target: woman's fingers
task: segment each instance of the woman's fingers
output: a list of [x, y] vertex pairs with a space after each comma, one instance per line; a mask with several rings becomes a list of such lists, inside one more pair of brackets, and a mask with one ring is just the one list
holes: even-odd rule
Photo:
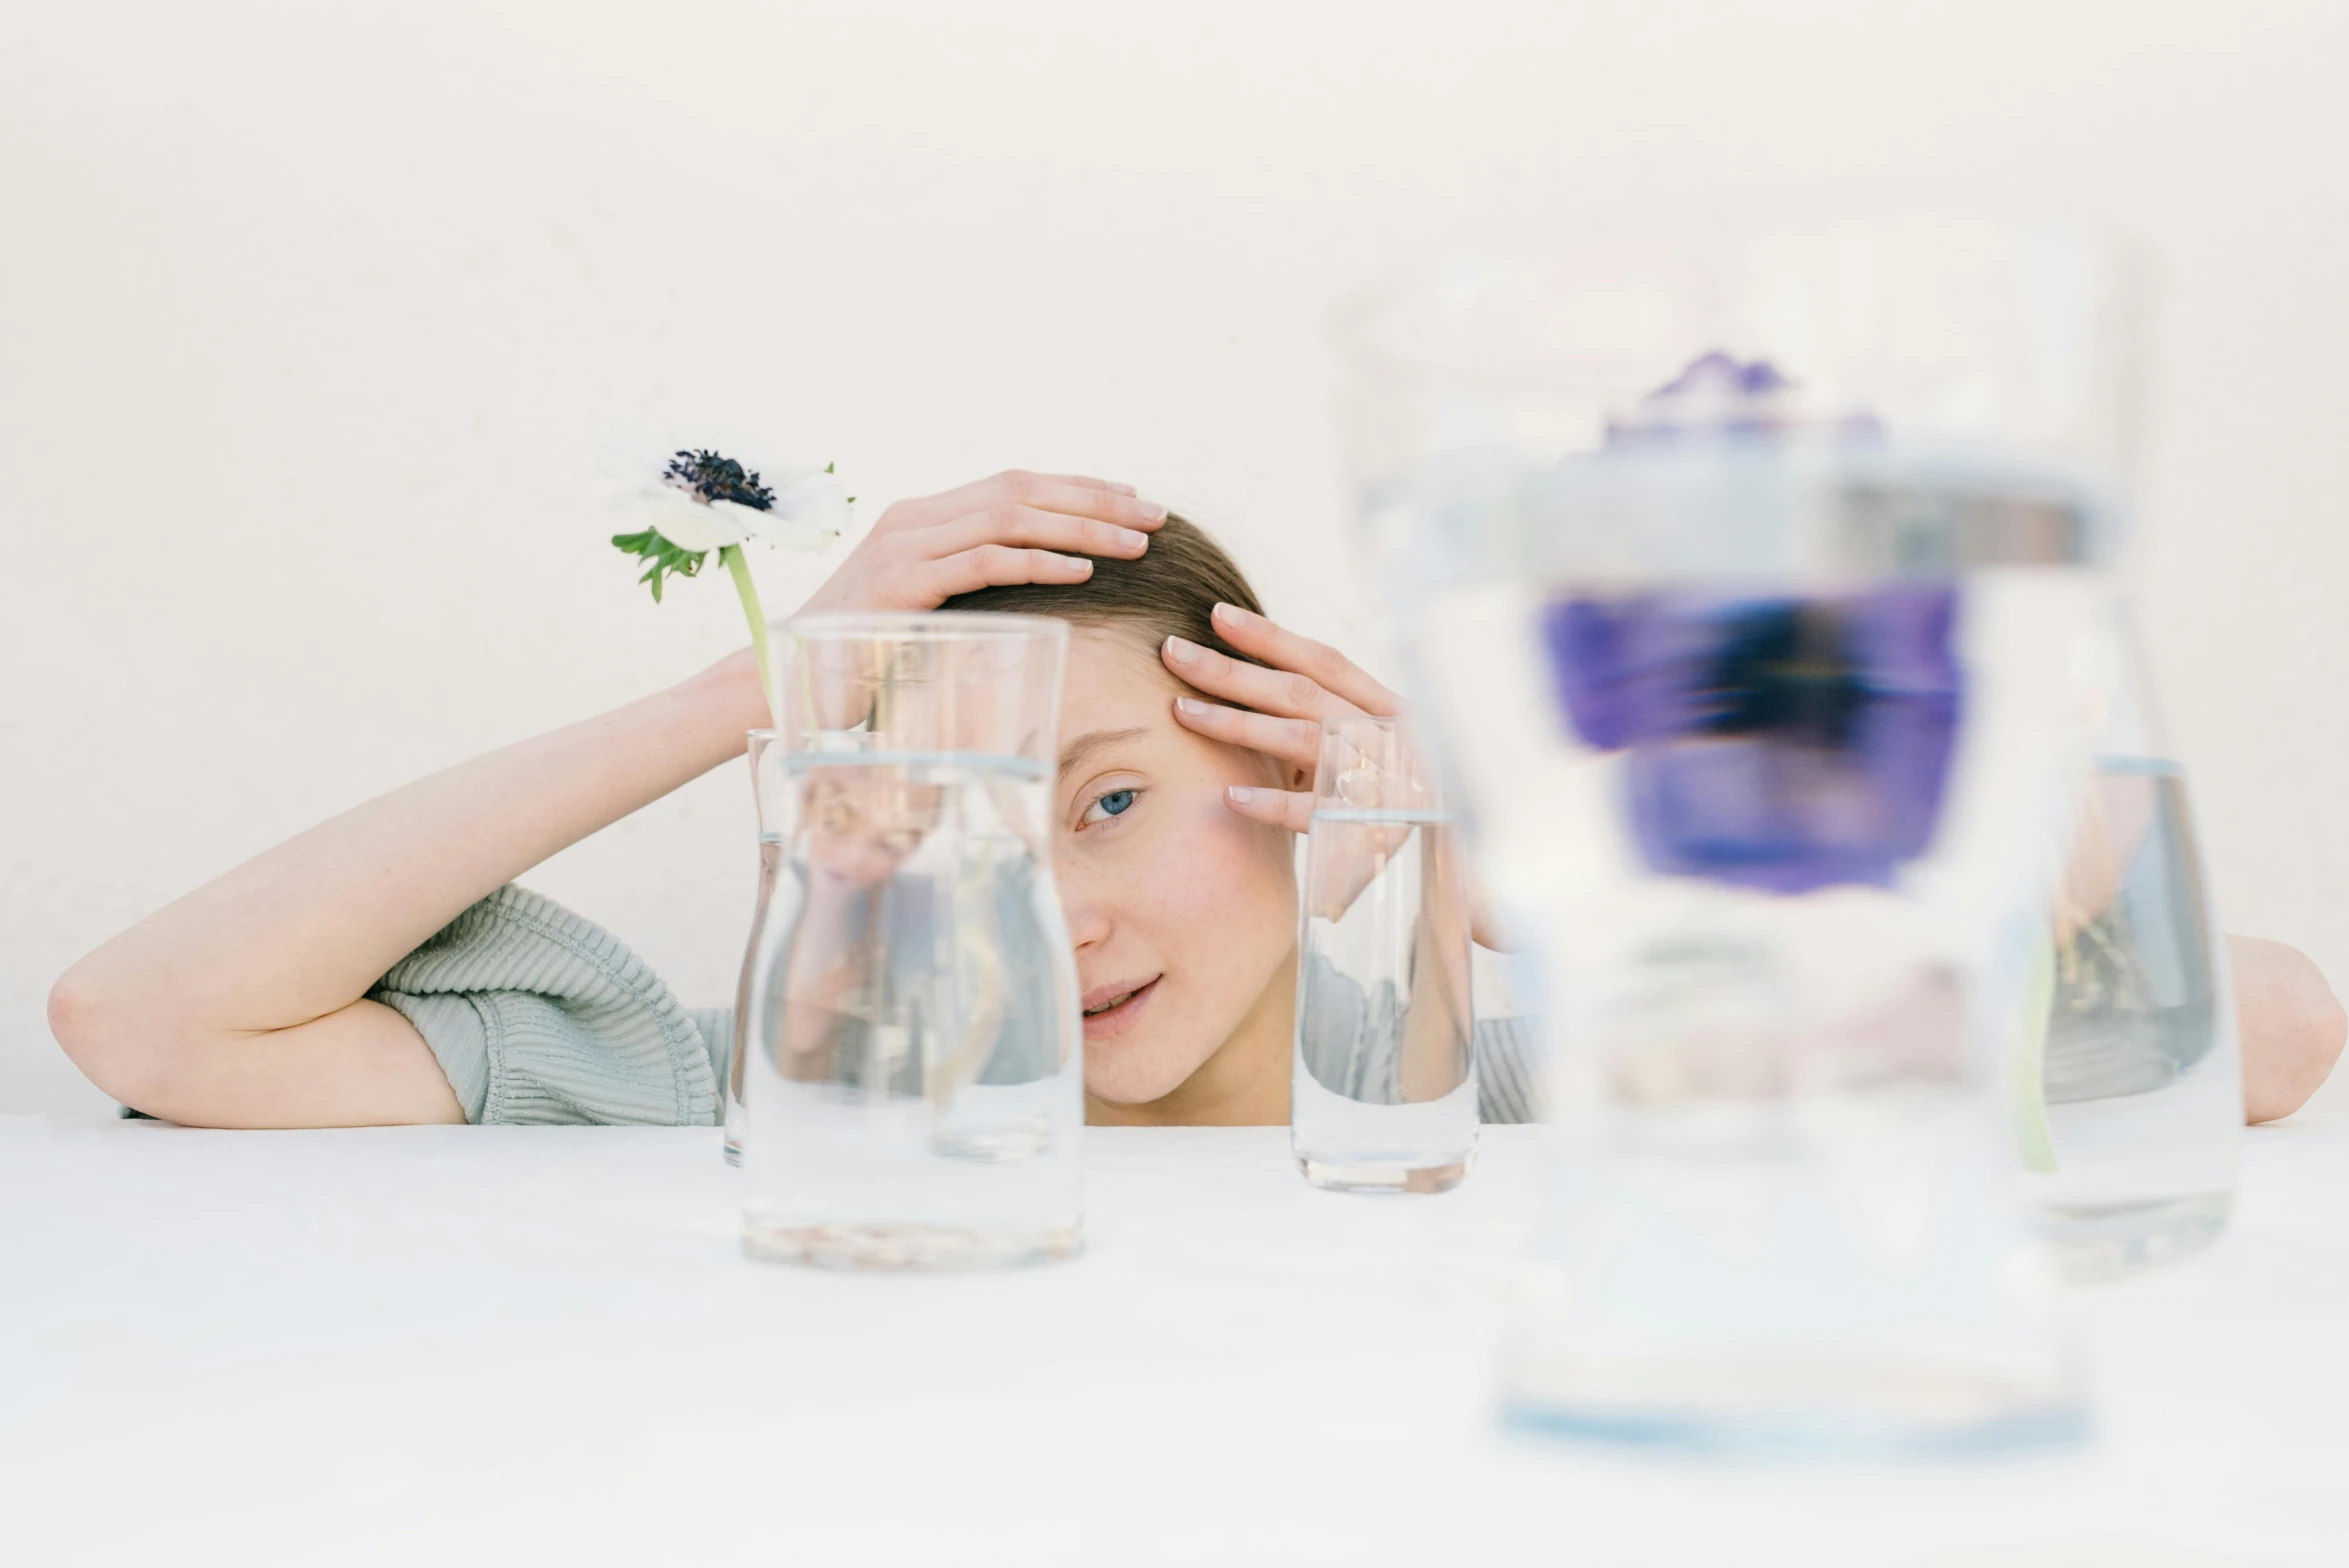
[[912, 542], [925, 555], [936, 559], [989, 544], [1049, 549], [1106, 557], [1135, 558], [1146, 552], [1150, 535], [1145, 531], [1093, 518], [1013, 503], [1000, 503], [919, 533]]
[[1281, 717], [1318, 721], [1325, 716], [1363, 711], [1350, 702], [1332, 694], [1308, 675], [1294, 670], [1270, 669], [1241, 661], [1178, 637], [1167, 638], [1161, 656], [1174, 674], [1197, 689], [1259, 711]]
[[1087, 580], [1094, 564], [1088, 559], [1044, 550], [989, 544], [930, 562], [914, 569], [928, 602], [934, 605], [950, 597], [988, 587], [1030, 583], [1069, 584]]
[[1226, 795], [1229, 808], [1241, 816], [1303, 834], [1309, 829], [1314, 797], [1310, 792], [1295, 792], [1269, 788], [1227, 785]]
[[1138, 493], [1134, 486], [1088, 476], [1072, 475], [1045, 475], [1040, 477], [1059, 482], [1112, 493], [1134, 498]]
[[1174, 702], [1178, 722], [1207, 738], [1265, 753], [1305, 770], [1310, 775], [1317, 766], [1321, 731], [1319, 721], [1277, 717], [1181, 697]]
[[900, 502], [888, 509], [875, 527], [878, 533], [933, 527], [999, 506], [1021, 506], [1078, 516], [1145, 531], [1155, 529], [1166, 517], [1165, 507], [1140, 499], [1130, 487], [1080, 476], [1036, 474], [1025, 471], [1008, 471], [943, 494]]
[[1277, 668], [1301, 674], [1330, 693], [1366, 713], [1385, 716], [1400, 712], [1401, 699], [1333, 648], [1287, 630], [1270, 619], [1229, 604], [1217, 604], [1212, 614], [1218, 631], [1230, 645]]

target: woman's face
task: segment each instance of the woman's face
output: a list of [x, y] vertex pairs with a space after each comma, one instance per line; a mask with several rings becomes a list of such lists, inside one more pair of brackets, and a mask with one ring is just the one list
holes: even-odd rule
[[1240, 817], [1225, 805], [1226, 786], [1272, 784], [1264, 758], [1205, 739], [1175, 723], [1171, 702], [1182, 690], [1149, 645], [1131, 631], [1072, 628], [1061, 722], [1057, 880], [1074, 947], [1085, 1016], [1086, 1085], [1093, 1097], [1125, 1106], [1145, 1105], [1175, 1091], [1239, 1030], [1289, 964], [1295, 941], [1295, 889], [1290, 834]]

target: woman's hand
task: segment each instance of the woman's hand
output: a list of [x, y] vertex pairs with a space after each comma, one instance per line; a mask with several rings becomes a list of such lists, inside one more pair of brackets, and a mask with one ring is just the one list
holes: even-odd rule
[[[1216, 629], [1228, 644], [1272, 667], [1253, 665], [1178, 638], [1168, 639], [1161, 656], [1171, 672], [1194, 688], [1239, 706], [1226, 706], [1186, 697], [1175, 699], [1178, 721], [1204, 737], [1261, 752], [1282, 764], [1285, 788], [1229, 786], [1226, 800], [1235, 813], [1301, 834], [1310, 829], [1324, 718], [1349, 715], [1394, 716], [1403, 709], [1400, 698], [1336, 650], [1284, 629], [1268, 618], [1222, 603], [1212, 612]], [[1307, 892], [1330, 918], [1342, 913], [1410, 832], [1399, 828], [1392, 844], [1380, 844], [1375, 835], [1363, 847], [1368, 859], [1352, 867], [1324, 867], [1326, 885]], [[1471, 935], [1478, 944], [1494, 948], [1502, 946], [1471, 877], [1469, 892]]]
[[1087, 477], [1009, 471], [936, 496], [901, 501], [889, 507], [799, 612], [932, 611], [952, 596], [992, 586], [1034, 583], [1078, 584], [1091, 576], [1091, 556], [1135, 558], [1146, 552], [1150, 534], [1166, 519], [1166, 507], [1139, 499], [1132, 487]]
[[[1283, 787], [1228, 786], [1226, 793], [1230, 809], [1253, 820], [1304, 834], [1313, 814], [1324, 718], [1365, 715], [1391, 716], [1400, 710], [1399, 699], [1335, 650], [1292, 633], [1265, 618], [1223, 603], [1212, 612], [1217, 631], [1232, 647], [1266, 661], [1267, 669], [1173, 637], [1162, 647], [1162, 659], [1177, 676], [1203, 692], [1245, 705], [1233, 708], [1180, 696], [1174, 705], [1179, 722], [1202, 736], [1262, 753], [1279, 764]], [[1391, 825], [1349, 837], [1347, 854], [1317, 860], [1302, 895], [1316, 917], [1340, 919], [1414, 833], [1409, 826]]]
[[1230, 787], [1226, 795], [1232, 809], [1245, 817], [1304, 833], [1310, 824], [1323, 718], [1347, 715], [1395, 716], [1401, 709], [1400, 699], [1333, 648], [1311, 641], [1261, 616], [1221, 603], [1213, 611], [1216, 630], [1230, 645], [1272, 667], [1249, 664], [1179, 638], [1168, 639], [1161, 656], [1171, 672], [1194, 688], [1238, 705], [1230, 707], [1179, 697], [1174, 706], [1179, 722], [1204, 737], [1261, 752], [1283, 764], [1285, 788]]
[[[1091, 556], [1138, 558], [1166, 516], [1166, 507], [1138, 499], [1132, 486], [1087, 477], [1028, 473], [1015, 469], [930, 497], [903, 500], [890, 506], [796, 613], [915, 612], [935, 610], [948, 598], [985, 587], [1029, 583], [1081, 583], [1092, 574]], [[752, 650], [746, 646], [701, 673], [695, 681], [720, 692], [737, 734], [773, 723]]]

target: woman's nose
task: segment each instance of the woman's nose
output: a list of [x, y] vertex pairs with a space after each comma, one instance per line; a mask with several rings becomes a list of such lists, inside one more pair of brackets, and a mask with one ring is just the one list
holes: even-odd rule
[[1072, 944], [1079, 951], [1106, 938], [1111, 930], [1112, 922], [1104, 905], [1082, 886], [1079, 879], [1062, 874], [1056, 879]]

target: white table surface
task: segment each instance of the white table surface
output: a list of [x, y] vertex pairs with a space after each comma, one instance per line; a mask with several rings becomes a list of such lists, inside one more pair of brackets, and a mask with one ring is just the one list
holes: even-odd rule
[[2349, 1561], [2349, 1125], [2287, 1124], [2249, 1134], [2237, 1222], [2213, 1252], [2162, 1275], [2072, 1298], [2096, 1380], [2096, 1438], [2079, 1452], [1951, 1463], [1696, 1462], [1513, 1437], [1492, 1422], [1492, 1347], [1514, 1297], [1536, 1130], [1489, 1128], [1480, 1167], [1445, 1198], [1357, 1199], [1311, 1191], [1293, 1172], [1280, 1128], [1089, 1133], [1089, 1253], [1077, 1262], [999, 1276], [858, 1277], [747, 1263], [736, 1252], [734, 1181], [709, 1130], [447, 1129], [245, 1134], [0, 1119], [0, 1562], [732, 1564], [950, 1561], [1217, 1564], [1750, 1563], [2168, 1565]]

